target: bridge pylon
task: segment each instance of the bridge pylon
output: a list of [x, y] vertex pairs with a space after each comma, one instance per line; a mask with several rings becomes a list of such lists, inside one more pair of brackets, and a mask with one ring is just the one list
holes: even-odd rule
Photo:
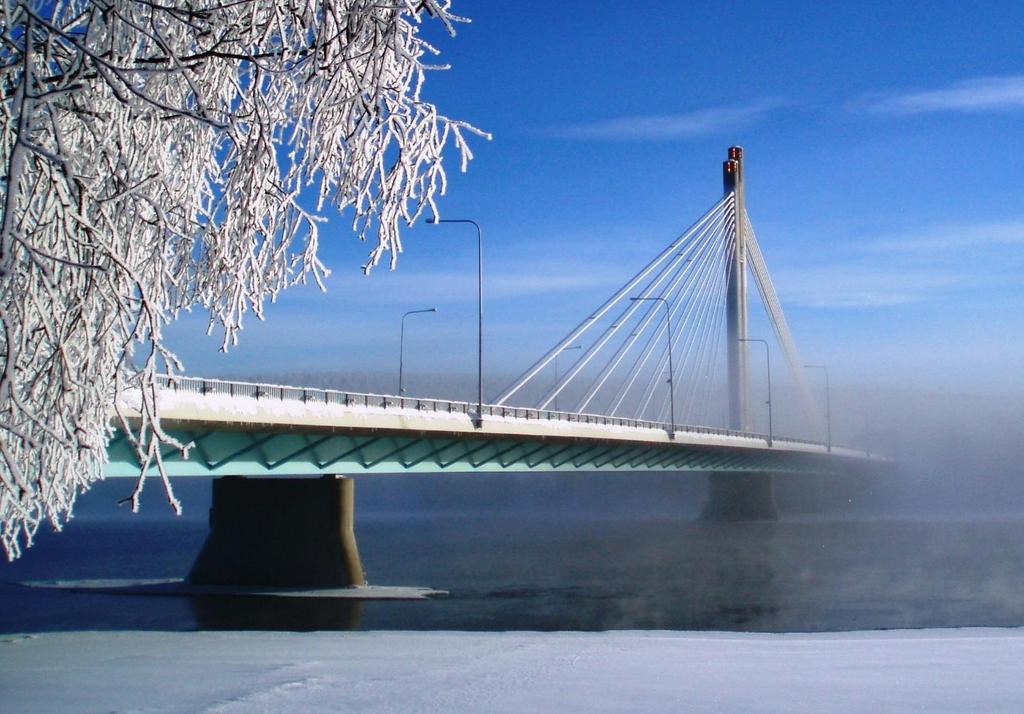
[[209, 535], [187, 579], [191, 585], [287, 587], [296, 588], [341, 588], [366, 586], [366, 582], [354, 535], [354, 484], [352, 479], [327, 474], [318, 479], [221, 477], [214, 480]]
[[[747, 247], [743, 147], [733, 145], [728, 150], [728, 158], [723, 164], [723, 188], [725, 196], [733, 195], [733, 218], [731, 229], [734, 246], [731, 260], [726, 263], [726, 309], [727, 383], [729, 427], [739, 431], [752, 431], [752, 423], [749, 407], [748, 331], [747, 278]], [[778, 520], [778, 512], [774, 492], [774, 475], [770, 472], [752, 474], [708, 474], [709, 494], [701, 518], [705, 520]]]
[[746, 342], [747, 336], [747, 311], [745, 211], [745, 191], [743, 169], [743, 149], [739, 145], [728, 148], [728, 158], [723, 165], [723, 183], [725, 195], [734, 194], [734, 219], [732, 225], [734, 248], [731, 261], [726, 264], [726, 303], [729, 428], [741, 431], [751, 431], [751, 424], [748, 403], [748, 350]]

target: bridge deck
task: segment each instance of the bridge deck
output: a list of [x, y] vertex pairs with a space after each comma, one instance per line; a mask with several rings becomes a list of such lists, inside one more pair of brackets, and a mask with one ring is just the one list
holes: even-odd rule
[[[705, 427], [679, 427], [671, 440], [666, 425], [635, 420], [485, 405], [482, 424], [475, 425], [476, 405], [446, 400], [418, 399], [187, 378], [165, 381], [160, 396], [162, 426], [183, 441], [195, 443], [187, 461], [170, 448], [165, 454], [169, 475], [290, 475], [328, 473], [373, 473], [457, 471], [674, 470], [699, 471], [829, 471], [842, 461], [862, 459], [865, 453], [837, 447], [829, 453], [823, 444], [776, 437], [769, 446], [766, 436]], [[126, 439], [122, 435], [111, 444], [107, 476], [138, 476], [140, 466]]]

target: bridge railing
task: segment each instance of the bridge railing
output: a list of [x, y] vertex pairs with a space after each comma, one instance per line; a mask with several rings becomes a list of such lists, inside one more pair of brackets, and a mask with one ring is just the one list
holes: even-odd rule
[[[443, 412], [454, 414], [477, 415], [477, 404], [462, 401], [428, 398], [419, 398], [316, 388], [307, 388], [193, 377], [159, 375], [156, 380], [161, 388], [177, 392], [283, 401], [300, 401], [305, 403], [386, 409], [414, 409], [421, 412]], [[670, 425], [665, 422], [592, 414], [484, 404], [481, 417], [534, 420], [667, 430]], [[766, 440], [768, 435], [716, 427], [676, 424], [675, 431], [711, 435], [734, 436]], [[777, 436], [776, 441], [814, 445], [821, 445], [816, 441]]]

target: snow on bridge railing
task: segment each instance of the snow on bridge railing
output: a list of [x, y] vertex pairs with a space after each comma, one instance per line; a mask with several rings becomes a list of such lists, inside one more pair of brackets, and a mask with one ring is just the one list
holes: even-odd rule
[[[363, 393], [317, 388], [308, 388], [193, 377], [158, 375], [157, 382], [160, 387], [178, 392], [245, 397], [280, 401], [284, 400], [350, 407], [368, 407], [384, 409], [415, 409], [419, 411], [457, 413], [476, 416], [477, 403], [452, 400]], [[482, 417], [514, 418], [666, 430], [670, 427], [669, 423], [623, 417], [484, 404]], [[676, 432], [743, 437], [767, 440], [768, 435], [716, 427], [676, 424]], [[786, 437], [774, 437], [775, 441], [814, 445], [824, 445], [817, 441]]]

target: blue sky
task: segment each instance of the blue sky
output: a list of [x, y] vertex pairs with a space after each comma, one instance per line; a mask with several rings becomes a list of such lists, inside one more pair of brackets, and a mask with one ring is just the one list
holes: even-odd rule
[[[487, 371], [498, 381], [525, 368], [721, 196], [721, 162], [730, 143], [746, 150], [747, 206], [804, 361], [826, 362], [838, 382], [912, 383], [939, 388], [1019, 388], [1024, 362], [1024, 190], [1024, 4], [1017, 2], [802, 3], [542, 2], [500, 3], [462, 0], [454, 10], [473, 19], [452, 40], [433, 28], [426, 31], [453, 69], [430, 74], [424, 94], [446, 113], [493, 133], [493, 141], [474, 140], [475, 159], [465, 175], [451, 153], [449, 194], [440, 201], [442, 216], [475, 218], [485, 233]], [[265, 323], [250, 322], [230, 355], [217, 354], [218, 339], [199, 337], [200, 318], [189, 318], [171, 331], [174, 345], [195, 375], [303, 370], [397, 371], [399, 318], [405, 310], [437, 306], [439, 313], [409, 318], [407, 363], [410, 371], [472, 373], [475, 368], [475, 239], [468, 226], [417, 226], [407, 232], [396, 272], [380, 267], [367, 278], [359, 271], [369, 247], [352, 237], [347, 220], [334, 217], [323, 230], [324, 259], [333, 270], [326, 293], [297, 288], [270, 308]], [[768, 326], [754, 318], [750, 333], [767, 336]]]

